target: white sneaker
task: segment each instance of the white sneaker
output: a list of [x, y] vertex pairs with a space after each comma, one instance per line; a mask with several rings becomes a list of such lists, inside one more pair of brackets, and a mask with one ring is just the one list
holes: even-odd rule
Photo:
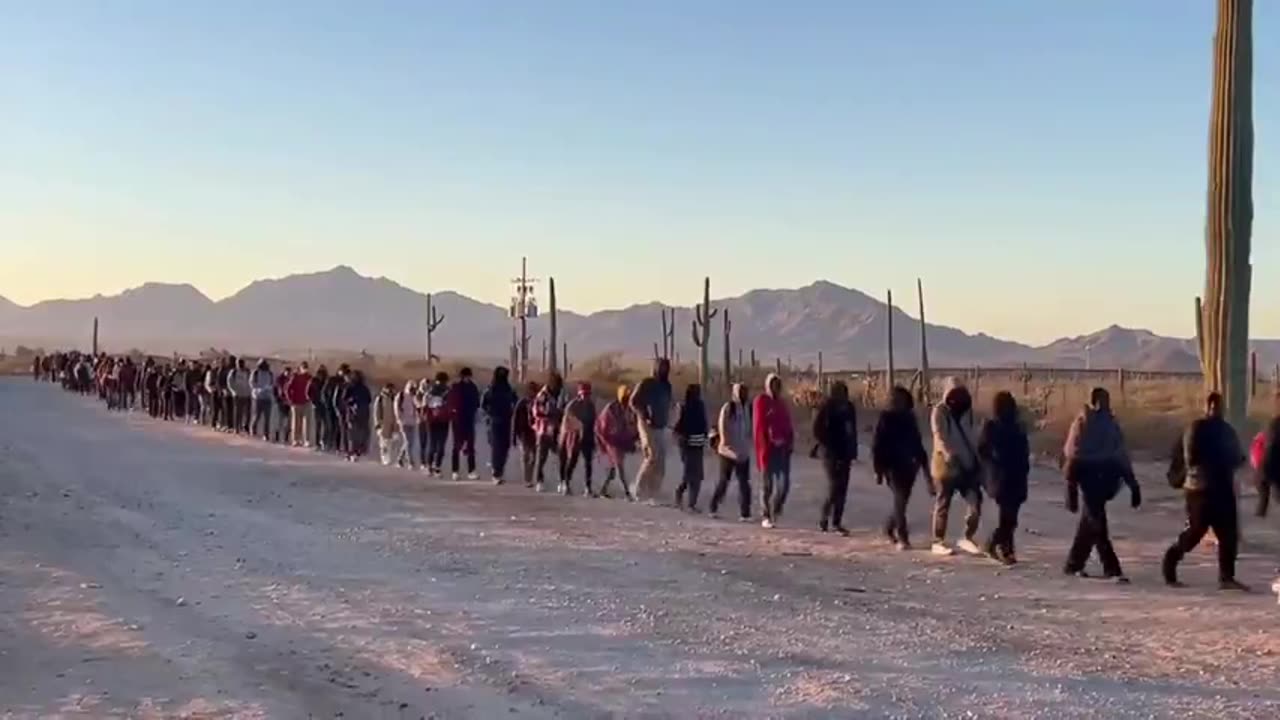
[[456, 481], [460, 478], [459, 473], [453, 471], [452, 476], [452, 480]]
[[957, 543], [958, 548], [972, 555], [981, 555], [983, 554], [980, 548], [969, 538], [964, 538]]
[[478, 473], [474, 472], [470, 472], [468, 475], [468, 479], [473, 481], [478, 479], [479, 477]]
[[954, 555], [955, 551], [950, 547], [944, 543], [938, 542], [932, 543], [931, 551], [933, 554], [941, 556], [949, 556]]
[[1277, 578], [1271, 587], [1272, 591], [1276, 593], [1277, 597], [1278, 603], [1280, 603], [1280, 578]]
[[762, 528], [767, 529], [774, 529], [774, 524], [769, 518], [764, 518], [761, 523]]

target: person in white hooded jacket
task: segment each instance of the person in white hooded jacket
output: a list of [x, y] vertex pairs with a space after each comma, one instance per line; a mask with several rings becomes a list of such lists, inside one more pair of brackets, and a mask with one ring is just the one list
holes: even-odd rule
[[396, 395], [395, 402], [397, 421], [401, 439], [401, 463], [407, 463], [412, 470], [417, 470], [421, 461], [422, 455], [420, 451], [418, 430], [419, 424], [419, 416], [417, 392], [418, 388], [416, 381], [408, 380], [404, 386], [402, 391]]
[[753, 455], [751, 407], [746, 384], [736, 383], [732, 386], [731, 397], [720, 409], [716, 430], [715, 449], [719, 459], [719, 475], [710, 504], [710, 510], [713, 517], [717, 516], [719, 508], [725, 497], [731, 480], [736, 476], [737, 482], [740, 520], [745, 522], [751, 519], [751, 499], [750, 466]]
[[228, 392], [233, 401], [232, 406], [232, 418], [231, 427], [234, 432], [247, 434], [249, 430], [250, 417], [252, 405], [252, 388], [250, 380], [250, 372], [244, 359], [239, 359], [228, 375]]
[[962, 382], [956, 378], [949, 378], [942, 401], [933, 408], [931, 416], [933, 451], [930, 465], [936, 496], [933, 513], [933, 553], [941, 555], [950, 555], [955, 552], [946, 543], [948, 516], [953, 495], [959, 492], [968, 504], [964, 528], [964, 537], [956, 546], [972, 555], [979, 555], [983, 552], [975, 540], [980, 521], [982, 499], [980, 471], [981, 467], [977, 451], [976, 433], [972, 415], [972, 396]]
[[259, 360], [249, 379], [253, 410], [251, 433], [255, 435], [261, 434], [264, 440], [269, 442], [271, 438], [271, 421], [274, 403], [274, 392], [275, 388], [274, 379], [267, 360], [264, 358]]

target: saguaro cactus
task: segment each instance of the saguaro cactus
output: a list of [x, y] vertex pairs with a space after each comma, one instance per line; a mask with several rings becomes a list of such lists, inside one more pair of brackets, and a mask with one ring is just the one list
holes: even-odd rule
[[433, 335], [445, 319], [445, 315], [437, 313], [437, 309], [432, 302], [432, 295], [428, 292], [427, 297], [426, 348], [426, 358], [428, 362], [435, 362], [439, 360], [438, 356], [434, 354], [433, 347]]
[[695, 317], [691, 322], [692, 337], [695, 346], [699, 348], [699, 360], [698, 373], [699, 383], [705, 387], [708, 379], [709, 351], [709, 339], [711, 322], [718, 313], [718, 309], [710, 307], [710, 280], [707, 276], [704, 280], [704, 295], [702, 303], [695, 307]]
[[1239, 427], [1247, 411], [1248, 316], [1251, 279], [1252, 179], [1253, 145], [1252, 100], [1253, 51], [1252, 34], [1252, 0], [1218, 0], [1214, 48], [1214, 72], [1209, 147], [1206, 237], [1206, 288], [1200, 323], [1201, 360], [1206, 390], [1223, 393], [1228, 418]]
[[569, 358], [569, 354], [567, 342], [564, 342], [562, 346], [562, 355], [560, 359], [563, 365], [564, 370], [564, 374], [568, 374], [573, 370]]
[[920, 390], [919, 395], [921, 402], [927, 405], [930, 401], [930, 385], [926, 319], [922, 285], [922, 281], [918, 277], [917, 285], [919, 308], [920, 340]]
[[93, 318], [92, 339], [92, 354], [96, 357], [99, 352], [99, 320], [96, 316]]
[[887, 293], [887, 299], [886, 303], [887, 307], [886, 317], [887, 333], [887, 384], [886, 391], [891, 393], [894, 386], [895, 378], [894, 343], [893, 330], [893, 313], [894, 307], [892, 293], [890, 289]]
[[661, 356], [669, 359], [673, 357], [675, 353], [675, 308], [670, 308], [670, 320], [668, 320], [668, 308], [661, 308], [662, 337], [661, 335], [662, 352]]
[[548, 277], [549, 305], [549, 339], [548, 372], [558, 372], [559, 368], [557, 354], [558, 332], [558, 317], [555, 281], [554, 277]]
[[824, 361], [823, 351], [819, 350], [817, 357], [816, 384], [819, 392], [825, 392]]
[[722, 319], [723, 348], [724, 368], [724, 381], [726, 388], [731, 388], [733, 381], [733, 373], [731, 349], [731, 336], [732, 324], [729, 315], [729, 310], [725, 307]]

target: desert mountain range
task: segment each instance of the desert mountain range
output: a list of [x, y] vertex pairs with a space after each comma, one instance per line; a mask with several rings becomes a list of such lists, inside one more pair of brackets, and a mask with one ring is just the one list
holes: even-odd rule
[[[215, 346], [249, 354], [336, 350], [402, 354], [423, 354], [426, 295], [384, 278], [365, 277], [346, 265], [331, 270], [256, 281], [224, 300], [213, 301], [189, 284], [148, 283], [115, 295], [72, 300], [51, 300], [24, 307], [0, 297], [0, 339], [11, 346], [20, 342], [48, 347], [88, 346], [93, 318], [99, 318], [101, 345], [114, 351], [138, 347], [153, 352], [193, 352]], [[779, 357], [802, 367], [814, 362], [820, 349], [828, 369], [884, 365], [887, 305], [859, 291], [823, 280], [798, 289], [758, 289], [737, 297], [713, 299], [713, 305], [730, 313], [735, 362], [738, 348], [753, 350], [764, 365]], [[1113, 326], [1086, 336], [1065, 338], [1037, 347], [945, 326], [928, 324], [930, 363], [937, 367], [1031, 365], [1068, 368], [1123, 368], [1137, 370], [1195, 371], [1198, 367], [1193, 341]], [[575, 360], [610, 352], [648, 358], [660, 336], [660, 303], [651, 303], [583, 315], [561, 310], [558, 332]], [[446, 290], [432, 294], [432, 301], [446, 319], [435, 334], [435, 352], [446, 357], [505, 358], [513, 336], [507, 309]], [[902, 368], [918, 363], [919, 321], [894, 307], [895, 359]], [[679, 307], [675, 336], [680, 357], [692, 358], [697, 354], [691, 336], [692, 307]], [[1254, 341], [1262, 368], [1280, 362], [1280, 340]], [[531, 354], [538, 356], [548, 325], [545, 317], [530, 322]], [[722, 361], [721, 317], [715, 318], [710, 350], [714, 365]]]

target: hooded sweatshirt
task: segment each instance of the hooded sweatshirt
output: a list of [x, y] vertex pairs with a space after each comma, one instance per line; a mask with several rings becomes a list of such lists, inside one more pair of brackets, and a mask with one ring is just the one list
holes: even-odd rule
[[676, 423], [673, 428], [673, 432], [681, 447], [697, 449], [707, 447], [708, 441], [709, 427], [705, 405], [702, 399], [699, 386], [692, 385], [687, 388], [685, 397], [679, 408], [679, 412]]
[[722, 406], [719, 413], [717, 425], [717, 432], [719, 439], [716, 449], [719, 455], [735, 462], [748, 462], [752, 454], [752, 435], [751, 408], [742, 401], [745, 396], [745, 385], [736, 382], [732, 387], [731, 399]]
[[398, 416], [395, 399], [396, 395], [393, 389], [384, 387], [377, 396], [374, 402], [374, 420], [375, 426], [383, 437], [391, 437], [398, 428]]
[[1237, 434], [1229, 423], [1221, 417], [1204, 417], [1193, 421], [1183, 434], [1183, 455], [1186, 472], [1184, 491], [1206, 491], [1212, 493], [1234, 493], [1234, 475], [1237, 469], [1246, 462]]
[[461, 378], [449, 388], [447, 399], [453, 424], [466, 428], [474, 427], [481, 403], [480, 393], [474, 382], [469, 378]]
[[984, 482], [986, 491], [999, 505], [1017, 505], [1025, 502], [1028, 494], [1028, 478], [1030, 470], [1030, 449], [1027, 435], [1017, 415], [1016, 406], [1011, 407], [1005, 406], [997, 416], [984, 422], [978, 440], [978, 452], [986, 467]]
[[602, 446], [624, 454], [635, 451], [638, 441], [638, 429], [636, 416], [629, 406], [629, 388], [624, 385], [617, 388], [617, 399], [608, 403], [597, 418], [595, 429], [597, 440]]
[[313, 398], [311, 393], [312, 377], [309, 372], [300, 370], [293, 375], [285, 389], [285, 393], [288, 403], [292, 406], [304, 406], [317, 401], [325, 379], [318, 377], [318, 383], [321, 387], [316, 388], [316, 397]]
[[398, 426], [402, 428], [417, 427], [419, 420], [416, 393], [417, 386], [413, 380], [407, 382], [401, 392], [395, 396], [395, 409]]
[[834, 389], [831, 397], [827, 398], [819, 409], [813, 421], [813, 435], [826, 459], [837, 461], [852, 461], [858, 459], [858, 445], [856, 408], [849, 399], [846, 387], [842, 397]]
[[259, 363], [252, 373], [250, 379], [252, 398], [256, 401], [272, 399], [274, 395], [274, 378], [266, 363]]
[[499, 429], [511, 427], [513, 413], [517, 400], [515, 392], [509, 382], [509, 373], [505, 367], [499, 367], [495, 369], [492, 381], [481, 398], [481, 409], [486, 415], [490, 427]]
[[557, 440], [559, 436], [564, 413], [563, 388], [560, 392], [552, 393], [548, 386], [544, 386], [535, 397], [532, 406], [532, 414], [534, 431], [539, 438]]
[[251, 395], [252, 387], [250, 381], [251, 372], [245, 367], [237, 366], [228, 376], [227, 384], [229, 392], [236, 398], [249, 398]]
[[976, 440], [972, 427], [972, 408], [956, 418], [947, 400], [954, 400], [956, 394], [966, 388], [957, 378], [950, 378], [947, 382], [943, 400], [934, 407], [931, 414], [931, 427], [933, 442], [931, 469], [935, 482], [974, 473], [978, 468], [978, 459], [976, 453]]
[[773, 396], [772, 387], [773, 381], [779, 377], [774, 373], [769, 373], [765, 382], [765, 392], [756, 397], [753, 404], [753, 438], [758, 467], [762, 470], [766, 468], [769, 458], [776, 453], [791, 454], [794, 444], [794, 433], [789, 409], [784, 398]]
[[565, 408], [560, 437], [562, 443], [568, 445], [576, 444], [587, 446], [594, 446], [594, 429], [597, 415], [596, 410], [589, 386], [580, 386], [578, 392]]
[[904, 393], [905, 406], [901, 409], [889, 409], [880, 414], [873, 436], [872, 444], [873, 466], [876, 476], [913, 480], [917, 472], [928, 465], [928, 455], [925, 451], [919, 425], [914, 410], [914, 404], [909, 393]]

